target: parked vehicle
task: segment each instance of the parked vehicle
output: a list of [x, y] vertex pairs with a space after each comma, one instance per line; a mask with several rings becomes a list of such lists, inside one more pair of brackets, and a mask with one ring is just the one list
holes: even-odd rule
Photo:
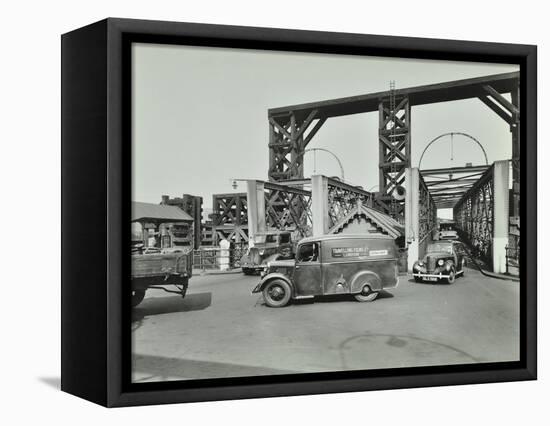
[[457, 240], [458, 238], [458, 236], [457, 231], [453, 230], [443, 230], [439, 232], [439, 239], [442, 240]]
[[[147, 289], [156, 288], [171, 293], [179, 294], [184, 298], [188, 287], [188, 282], [192, 275], [192, 254], [189, 249], [184, 253], [132, 254], [131, 263], [132, 306], [137, 306], [144, 298]], [[166, 289], [167, 285], [173, 286], [176, 290]]]
[[160, 248], [156, 247], [146, 247], [145, 248], [143, 244], [136, 244], [131, 247], [131, 253], [134, 254], [159, 254], [163, 251]]
[[440, 223], [438, 237], [439, 240], [446, 240], [450, 239], [452, 240], [456, 240], [459, 238], [456, 230], [455, 229], [455, 223], [452, 221], [445, 221]]
[[369, 302], [374, 300], [382, 289], [396, 287], [398, 283], [398, 254], [396, 245], [391, 237], [379, 234], [369, 234], [355, 235], [338, 234], [305, 238], [298, 243], [296, 259], [269, 261], [259, 284], [253, 289], [253, 293], [262, 293], [266, 304], [271, 307], [283, 307], [293, 299], [311, 298], [318, 296], [345, 293], [353, 295], [359, 302]]
[[450, 284], [454, 282], [457, 276], [464, 275], [465, 257], [465, 250], [461, 242], [450, 240], [442, 240], [428, 245], [425, 257], [413, 264], [413, 276], [416, 282], [429, 281], [437, 282], [443, 280]]
[[253, 244], [241, 258], [240, 263], [243, 273], [249, 275], [263, 270], [269, 261], [280, 259], [290, 259], [294, 257], [294, 247], [291, 238], [291, 232], [287, 231], [268, 231], [270, 232], [259, 233], [254, 236]]

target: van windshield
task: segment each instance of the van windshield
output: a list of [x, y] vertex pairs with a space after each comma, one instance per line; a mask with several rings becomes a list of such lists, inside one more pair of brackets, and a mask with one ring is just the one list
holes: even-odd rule
[[307, 243], [301, 245], [298, 252], [298, 261], [303, 262], [313, 262], [317, 261], [318, 255], [318, 243]]

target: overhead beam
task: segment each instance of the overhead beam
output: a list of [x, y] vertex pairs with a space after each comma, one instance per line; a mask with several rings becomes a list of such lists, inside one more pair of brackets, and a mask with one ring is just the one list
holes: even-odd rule
[[477, 178], [461, 178], [433, 181], [427, 181], [425, 185], [429, 188], [433, 188], [441, 186], [447, 186], [451, 187], [453, 183], [456, 184], [471, 184], [475, 183], [478, 179], [480, 177], [475, 177]]
[[[396, 98], [408, 97], [410, 106], [422, 105], [443, 102], [474, 98], [488, 95], [483, 87], [488, 85], [497, 93], [510, 93], [519, 82], [519, 72], [501, 74], [434, 84], [398, 89], [394, 90]], [[291, 111], [303, 120], [314, 109], [318, 110], [319, 115], [327, 118], [362, 113], [378, 111], [379, 100], [386, 98], [391, 94], [387, 91], [301, 104], [268, 109], [268, 116], [278, 120], [287, 120], [288, 115]]]
[[510, 126], [512, 123], [512, 115], [508, 113], [501, 108], [493, 101], [487, 96], [483, 96], [485, 97], [479, 97], [478, 99], [480, 100], [494, 112], [501, 118], [507, 122]]
[[491, 86], [489, 85], [484, 85], [483, 88], [490, 96], [512, 114], [519, 114], [519, 109], [509, 101], [505, 98], [496, 90]]
[[480, 166], [458, 167], [445, 168], [433, 169], [429, 169], [421, 170], [420, 172], [422, 175], [424, 177], [432, 175], [445, 174], [468, 173], [484, 172], [491, 166], [487, 165], [478, 165]]
[[308, 145], [311, 140], [319, 130], [328, 118], [324, 117], [319, 119], [312, 129], [304, 139], [304, 149]]
[[304, 133], [308, 127], [317, 115], [317, 110], [313, 110], [306, 119], [300, 126], [300, 128], [296, 135], [296, 139], [298, 139], [303, 136]]

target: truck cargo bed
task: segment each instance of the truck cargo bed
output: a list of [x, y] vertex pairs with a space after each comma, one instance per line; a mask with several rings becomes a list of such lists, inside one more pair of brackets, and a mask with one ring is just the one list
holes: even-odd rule
[[191, 276], [192, 267], [191, 262], [191, 257], [192, 256], [180, 253], [176, 253], [172, 254], [154, 254], [132, 255], [131, 268], [131, 274], [132, 278], [138, 278], [160, 276], [165, 276], [171, 274], [186, 274], [187, 276]]

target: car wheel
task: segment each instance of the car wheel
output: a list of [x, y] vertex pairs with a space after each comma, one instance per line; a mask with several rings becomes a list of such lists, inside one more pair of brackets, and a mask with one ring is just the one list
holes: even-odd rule
[[448, 284], [451, 284], [455, 282], [456, 276], [455, 270], [453, 266], [449, 272], [449, 275], [447, 279], [446, 280]]
[[242, 271], [245, 275], [250, 275], [251, 273], [250, 269], [248, 268], [244, 268], [243, 266]]
[[461, 271], [462, 271], [461, 277], [464, 277], [465, 273], [465, 266], [466, 262], [464, 258], [462, 261]]
[[286, 281], [279, 279], [275, 279], [268, 282], [264, 288], [262, 293], [266, 304], [270, 307], [278, 308], [287, 305], [290, 300], [291, 296], [291, 290], [290, 286]]
[[420, 283], [422, 282], [422, 278], [420, 277], [415, 276], [414, 279], [415, 282]]
[[379, 293], [375, 291], [372, 291], [369, 285], [365, 285], [363, 288], [361, 293], [354, 295], [355, 299], [360, 302], [370, 302], [376, 299]]
[[132, 307], [134, 307], [138, 305], [143, 301], [145, 294], [145, 290], [133, 290], [132, 293]]

